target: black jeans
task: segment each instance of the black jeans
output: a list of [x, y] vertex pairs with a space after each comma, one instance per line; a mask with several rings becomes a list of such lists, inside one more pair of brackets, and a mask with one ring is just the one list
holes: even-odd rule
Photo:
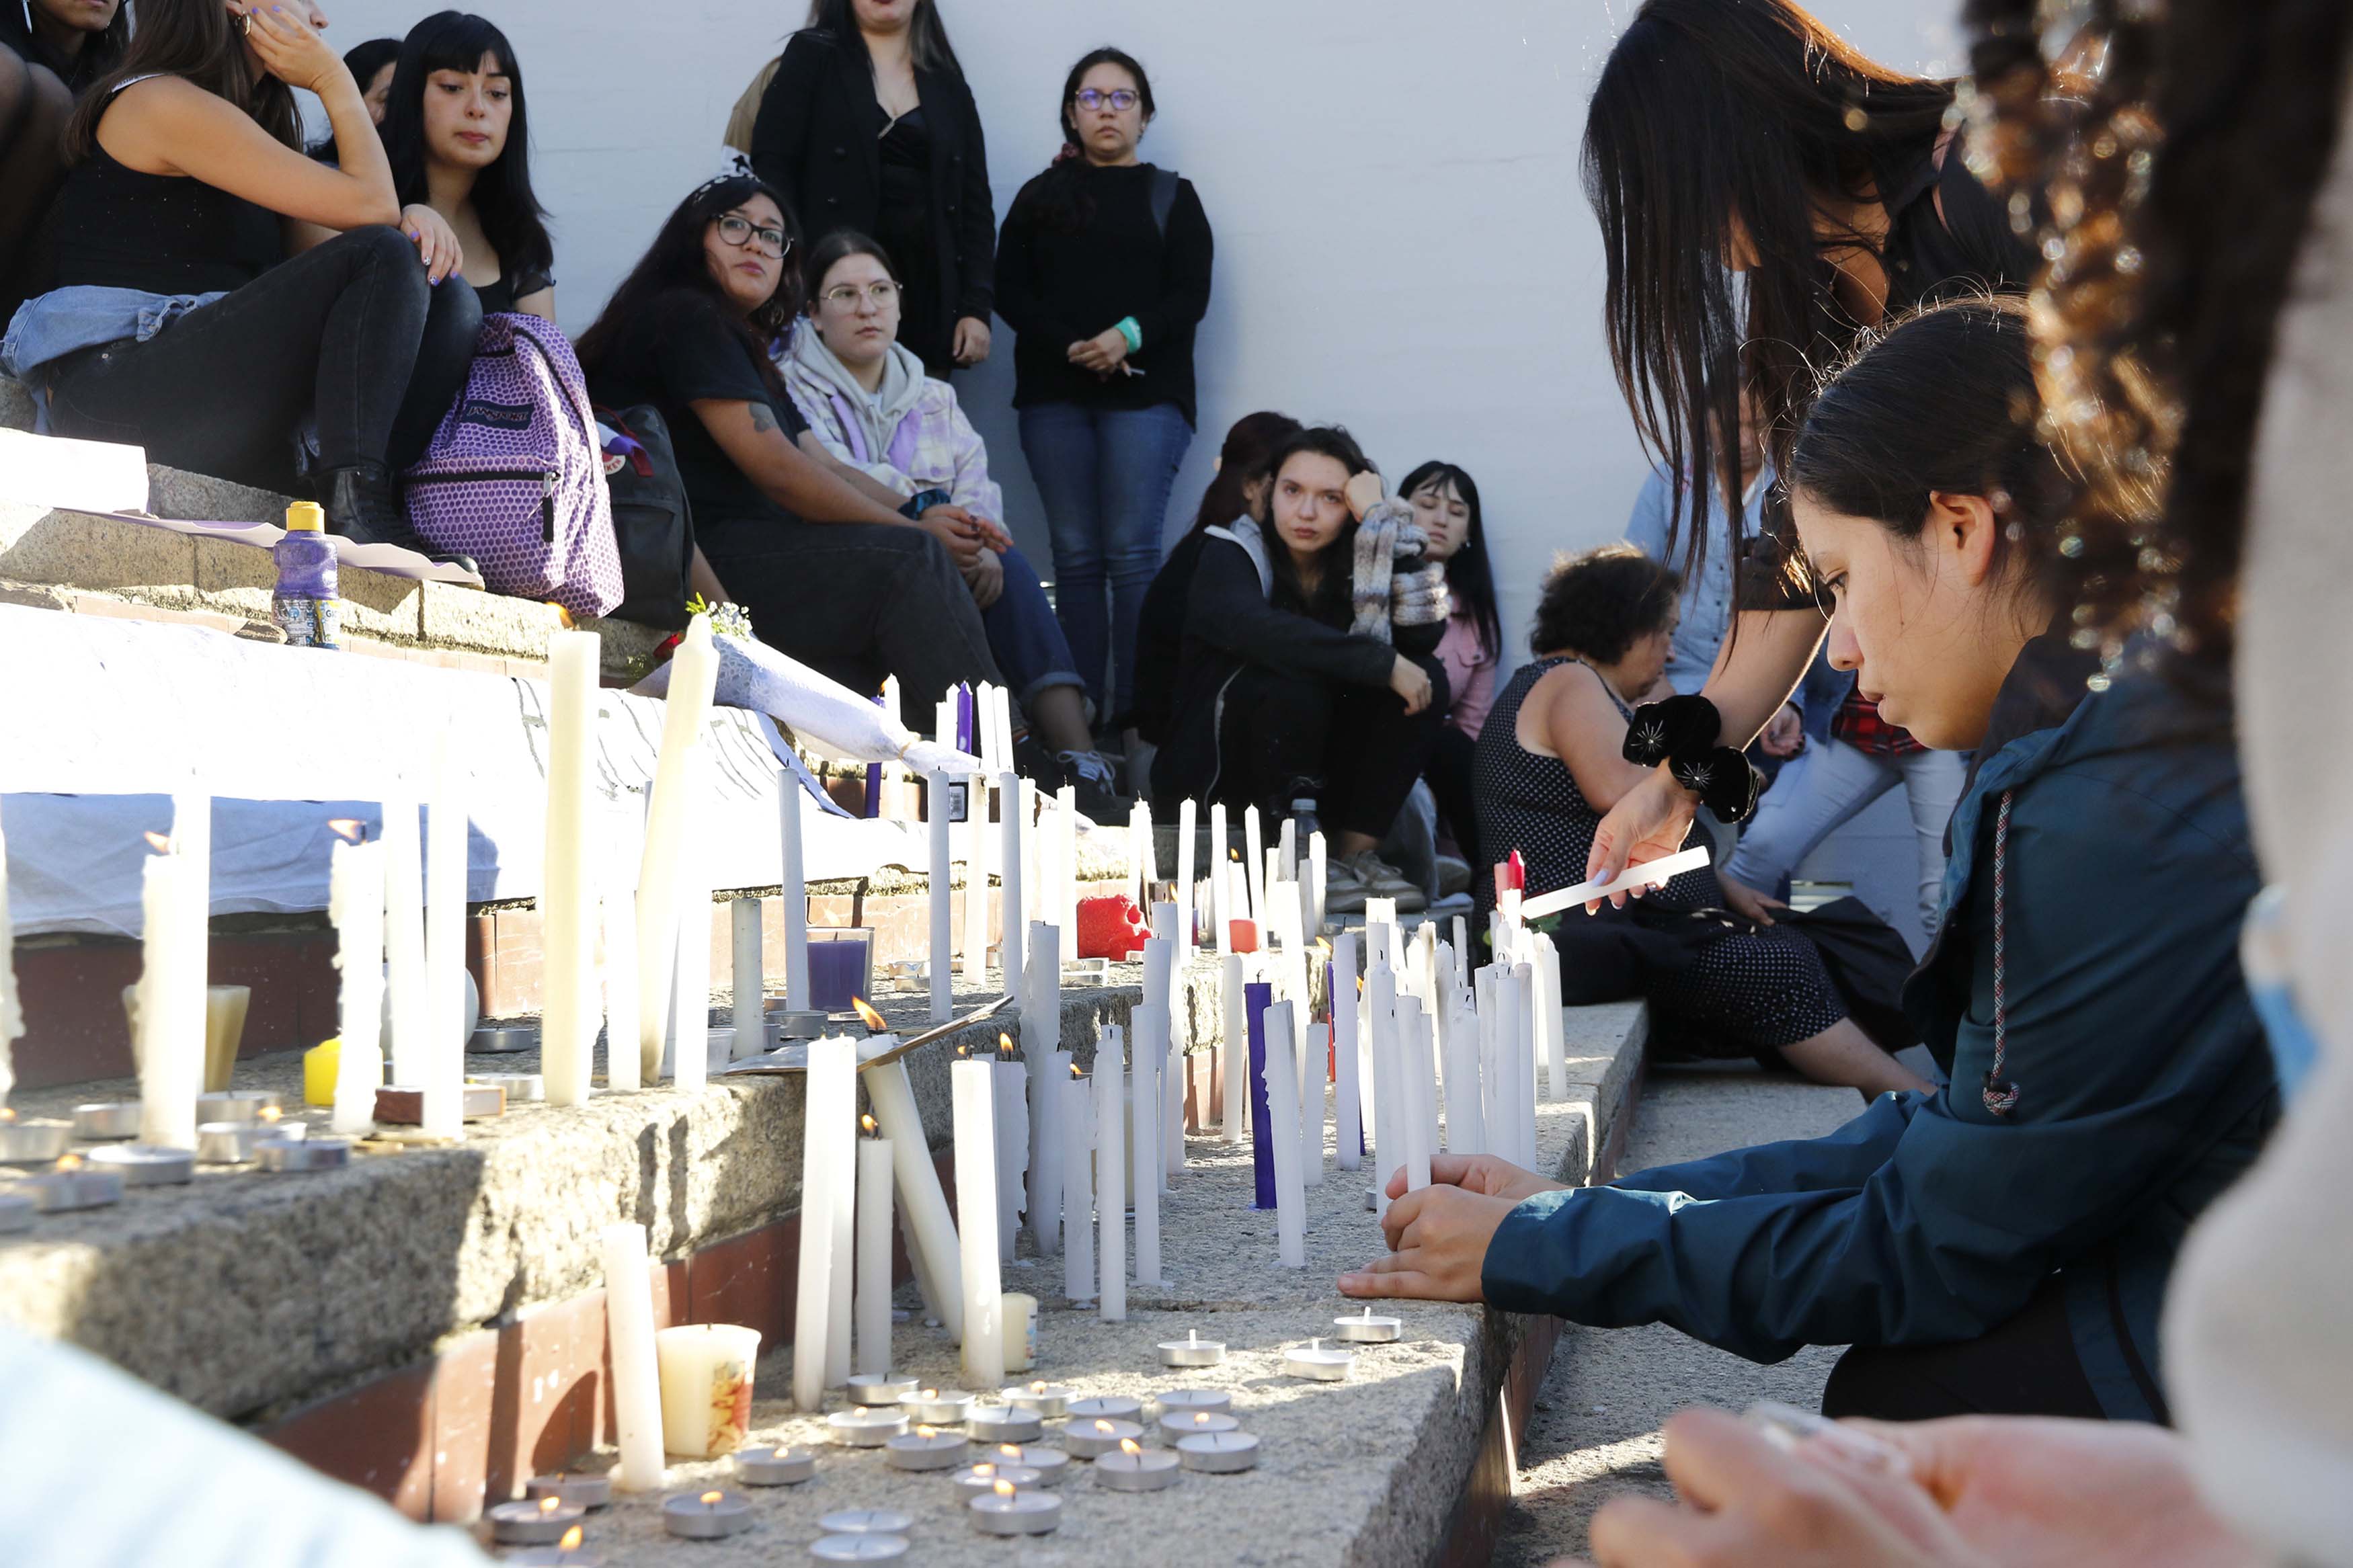
[[697, 525], [705, 556], [728, 592], [746, 606], [761, 640], [860, 693], [876, 693], [888, 674], [901, 682], [902, 720], [923, 735], [933, 733], [935, 702], [955, 683], [1004, 682], [990, 654], [979, 611], [945, 547], [919, 527], [761, 519]]
[[188, 314], [144, 343], [125, 340], [68, 358], [55, 376], [52, 415], [58, 434], [142, 445], [150, 461], [280, 491], [295, 489], [294, 437], [306, 416], [315, 417], [324, 469], [378, 460], [396, 471], [415, 462], [466, 382], [482, 315], [474, 290], [460, 279], [432, 286], [411, 242], [396, 229], [379, 226], [349, 231], [285, 261], [225, 298]]
[[1474, 787], [1476, 742], [1450, 722], [1440, 726], [1424, 774], [1431, 787], [1442, 826], [1451, 836], [1461, 856], [1475, 868], [1481, 862]]
[[1904, 1347], [1852, 1346], [1841, 1357], [1825, 1385], [1820, 1412], [1831, 1418], [1859, 1416], [1889, 1421], [1915, 1421], [1976, 1414], [2106, 1419], [2076, 1354], [2060, 1285], [2048, 1281], [2016, 1316], [1975, 1340], [1934, 1346]]
[[1433, 675], [1433, 700], [1420, 714], [1408, 716], [1401, 700], [1388, 689], [1344, 684], [1312, 676], [1250, 665], [1237, 673], [1226, 689], [1219, 734], [1219, 770], [1213, 797], [1238, 808], [1253, 805], [1273, 811], [1275, 820], [1288, 815], [1289, 787], [1298, 779], [1320, 781], [1319, 813], [1324, 832], [1362, 832], [1377, 839], [1385, 837], [1422, 770], [1441, 726], [1446, 700], [1446, 674], [1431, 661], [1416, 660]]

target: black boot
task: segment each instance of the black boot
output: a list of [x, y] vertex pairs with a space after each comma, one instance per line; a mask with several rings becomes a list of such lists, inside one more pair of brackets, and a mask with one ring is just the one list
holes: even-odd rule
[[388, 470], [381, 462], [363, 462], [353, 466], [322, 470], [317, 477], [319, 499], [325, 513], [328, 531], [364, 544], [390, 544], [414, 552], [439, 564], [454, 565], [480, 575], [475, 561], [467, 555], [435, 551], [411, 526]]

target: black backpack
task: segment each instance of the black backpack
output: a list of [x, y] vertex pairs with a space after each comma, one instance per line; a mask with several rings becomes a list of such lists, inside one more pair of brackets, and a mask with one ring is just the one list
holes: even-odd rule
[[597, 409], [599, 420], [638, 444], [642, 453], [630, 455], [607, 478], [614, 529], [622, 565], [625, 597], [611, 617], [669, 631], [683, 630], [689, 623], [690, 569], [694, 546], [691, 510], [666, 422], [655, 406], [641, 404], [621, 410]]

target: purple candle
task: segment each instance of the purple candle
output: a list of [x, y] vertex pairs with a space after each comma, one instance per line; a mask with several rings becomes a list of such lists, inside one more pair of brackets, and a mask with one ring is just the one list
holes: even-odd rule
[[849, 1012], [853, 998], [868, 993], [871, 933], [861, 931], [855, 935], [810, 942], [807, 950], [811, 995], [806, 1005], [812, 1010], [831, 1013]]
[[1270, 1115], [1265, 1080], [1266, 1048], [1263, 1013], [1272, 1001], [1271, 984], [1254, 983], [1244, 985], [1244, 1009], [1249, 1046], [1249, 1065], [1256, 1209], [1271, 1211], [1277, 1208], [1272, 1149], [1269, 1135]]
[[975, 721], [975, 695], [969, 685], [960, 684], [956, 689], [957, 716], [957, 748], [967, 754], [976, 754], [974, 731]]

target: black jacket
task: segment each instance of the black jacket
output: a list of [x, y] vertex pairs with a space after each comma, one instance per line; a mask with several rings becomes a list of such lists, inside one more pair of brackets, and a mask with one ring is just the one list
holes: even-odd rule
[[1173, 715], [1193, 579], [1208, 536], [1206, 531], [1189, 531], [1173, 549], [1148, 586], [1139, 615], [1134, 668], [1134, 697], [1124, 722], [1155, 746], [1165, 743]]
[[[754, 172], [785, 194], [807, 244], [844, 226], [871, 235], [878, 224], [881, 181], [879, 139], [886, 125], [867, 59], [821, 33], [803, 30], [791, 37], [757, 113], [750, 149]], [[996, 226], [982, 127], [971, 92], [961, 76], [918, 69], [915, 76], [932, 140], [933, 198], [932, 225], [944, 321], [971, 316], [987, 321], [994, 308]]]

